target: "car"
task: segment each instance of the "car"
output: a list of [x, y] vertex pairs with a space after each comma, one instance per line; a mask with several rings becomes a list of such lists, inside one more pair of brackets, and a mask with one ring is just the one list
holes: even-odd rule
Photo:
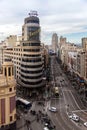
[[87, 122], [84, 122], [84, 126], [86, 126], [87, 128]]
[[79, 116], [75, 115], [77, 114], [71, 114], [73, 115], [69, 115], [69, 118], [77, 122], [79, 122], [80, 119]]
[[49, 130], [48, 127], [44, 127], [43, 130]]
[[44, 125], [45, 127], [49, 127], [47, 126], [50, 124], [46, 123]]
[[57, 109], [54, 107], [49, 107], [49, 111], [53, 112], [57, 112]]

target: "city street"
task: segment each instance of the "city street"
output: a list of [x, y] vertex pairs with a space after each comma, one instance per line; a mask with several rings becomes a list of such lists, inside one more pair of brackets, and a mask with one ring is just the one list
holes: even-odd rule
[[[51, 60], [51, 75], [52, 79], [50, 89], [52, 89], [52, 87], [59, 87], [59, 98], [58, 98], [51, 96], [49, 100], [41, 101], [45, 105], [40, 105], [39, 106], [38, 101], [34, 101], [31, 110], [35, 110], [36, 114], [37, 115], [32, 115], [29, 110], [28, 114], [22, 114], [20, 120], [18, 120], [18, 130], [28, 130], [28, 128], [25, 121], [28, 120], [31, 122], [30, 127], [33, 130], [37, 129], [38, 130], [43, 130], [44, 128], [44, 123], [43, 118], [45, 115], [49, 115], [47, 117], [51, 120], [51, 124], [57, 128], [54, 129], [59, 130], [86, 130], [87, 128], [82, 124], [85, 122], [87, 122], [87, 109], [83, 104], [80, 98], [80, 95], [78, 95], [77, 91], [74, 89], [71, 83], [64, 73], [63, 72], [60, 67], [54, 55], [53, 57], [52, 55]], [[69, 114], [71, 114], [74, 113], [80, 117], [80, 121], [78, 122], [76, 122], [69, 118]], [[52, 107], [50, 106], [58, 108], [57, 109], [57, 112], [54, 113], [54, 112], [49, 111], [49, 107]], [[21, 123], [23, 125], [24, 122], [24, 126], [21, 127]], [[40, 110], [42, 114], [39, 113]]]
[[[77, 92], [72, 86], [70, 82], [59, 66], [54, 56], [53, 56], [51, 60], [51, 64], [52, 72], [54, 76], [53, 77], [53, 82], [56, 82], [56, 85], [59, 85], [60, 83], [59, 91], [60, 89], [60, 96], [59, 101], [56, 101], [56, 99], [52, 100], [51, 98], [51, 102], [52, 106], [54, 106], [58, 108], [58, 113], [55, 114], [55, 116], [51, 115], [50, 115], [52, 120], [53, 120], [56, 125], [57, 128], [58, 126], [58, 129], [65, 130], [86, 130], [87, 128], [85, 128], [82, 123], [87, 121], [87, 111], [86, 107], [84, 107], [83, 103], [81, 101], [80, 97]], [[68, 113], [74, 113], [80, 117], [80, 122], [78, 123], [75, 122], [70, 119], [69, 120]], [[53, 112], [52, 114], [54, 114]]]

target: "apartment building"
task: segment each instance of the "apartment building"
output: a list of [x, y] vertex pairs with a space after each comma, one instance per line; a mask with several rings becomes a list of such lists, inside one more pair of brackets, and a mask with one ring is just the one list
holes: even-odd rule
[[16, 82], [14, 78], [14, 76], [13, 65], [11, 61], [7, 60], [6, 59], [2, 66], [2, 68], [0, 72], [0, 130], [8, 130], [6, 129], [12, 130], [16, 130], [16, 107], [15, 103], [16, 104], [15, 100], [16, 90]]
[[7, 46], [12, 47], [16, 46], [17, 39], [17, 35], [11, 35], [7, 37], [4, 42], [5, 42]]

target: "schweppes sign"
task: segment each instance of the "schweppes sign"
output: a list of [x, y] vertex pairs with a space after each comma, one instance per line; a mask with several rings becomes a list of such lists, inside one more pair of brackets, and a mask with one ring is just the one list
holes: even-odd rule
[[31, 38], [31, 37], [36, 35], [37, 34], [41, 31], [40, 28], [36, 30], [37, 31], [31, 32], [29, 34], [29, 38]]

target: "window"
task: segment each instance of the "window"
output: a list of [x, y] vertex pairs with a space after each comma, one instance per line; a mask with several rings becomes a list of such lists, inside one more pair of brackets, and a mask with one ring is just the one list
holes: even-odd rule
[[12, 116], [10, 116], [10, 123], [12, 120]]
[[8, 71], [8, 76], [11, 76], [11, 68], [9, 66]]
[[12, 68], [12, 76], [13, 74], [13, 66]]
[[7, 76], [7, 72], [5, 67], [5, 76]]
[[10, 98], [10, 115], [16, 107], [16, 105], [15, 96], [11, 97]]
[[9, 88], [9, 92], [13, 91], [12, 90], [12, 88]]

